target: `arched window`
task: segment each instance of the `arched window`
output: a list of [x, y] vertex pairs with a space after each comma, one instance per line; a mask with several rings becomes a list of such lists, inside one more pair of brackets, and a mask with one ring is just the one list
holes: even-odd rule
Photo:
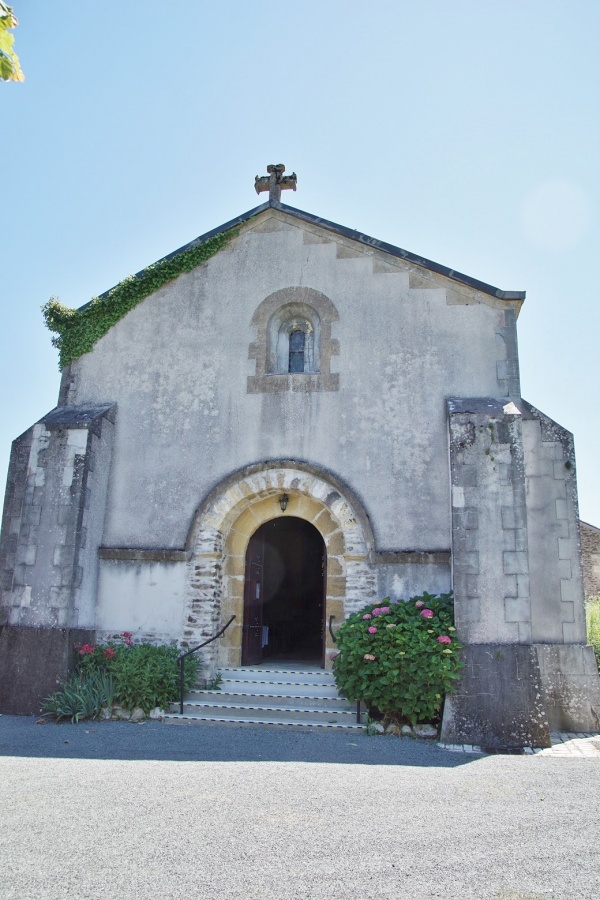
[[289, 338], [289, 366], [288, 371], [291, 373], [303, 373], [305, 370], [305, 334], [303, 330], [297, 329], [291, 332]]
[[256, 338], [249, 346], [249, 358], [256, 360], [256, 374], [248, 376], [248, 393], [289, 391], [337, 391], [339, 387], [339, 375], [330, 371], [331, 357], [339, 354], [338, 341], [331, 337], [332, 322], [338, 322], [338, 313], [332, 302], [324, 295], [310, 288], [297, 286], [278, 290], [263, 300], [252, 317], [252, 325], [256, 327]]
[[270, 325], [271, 334], [270, 365], [272, 373], [301, 374], [318, 374], [319, 362], [319, 347], [320, 325], [318, 316], [315, 311], [290, 305], [281, 309]]

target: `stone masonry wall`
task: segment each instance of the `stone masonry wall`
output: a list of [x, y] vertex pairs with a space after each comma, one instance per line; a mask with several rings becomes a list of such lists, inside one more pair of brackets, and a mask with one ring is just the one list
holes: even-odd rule
[[450, 456], [452, 487], [453, 571], [456, 623], [460, 639], [468, 643], [528, 643], [531, 639], [527, 519], [521, 420], [518, 409], [510, 401], [476, 400], [449, 401]]
[[[102, 531], [113, 424], [103, 417], [108, 408], [88, 414], [79, 410], [74, 415], [71, 408], [60, 408], [47, 415], [13, 444], [0, 545], [0, 564], [2, 568], [2, 618], [9, 625], [43, 628], [93, 627], [97, 565], [96, 554]], [[92, 498], [94, 477], [100, 488]]]
[[523, 433], [525, 448], [525, 471], [527, 491], [527, 522], [529, 543], [530, 583], [533, 628], [532, 640], [537, 643], [585, 643], [586, 638], [581, 567], [578, 510], [573, 439], [571, 434], [529, 404], [523, 404]]
[[580, 528], [582, 555], [584, 588], [585, 598], [591, 598], [600, 596], [600, 529], [582, 521], [580, 521]]
[[33, 426], [13, 442], [9, 466], [3, 513], [0, 543], [0, 625], [8, 623], [13, 605], [14, 575], [18, 559], [20, 566], [24, 555], [24, 546], [36, 539], [38, 525], [30, 522], [30, 516], [24, 516], [24, 499], [27, 486], [27, 473], [34, 433]]

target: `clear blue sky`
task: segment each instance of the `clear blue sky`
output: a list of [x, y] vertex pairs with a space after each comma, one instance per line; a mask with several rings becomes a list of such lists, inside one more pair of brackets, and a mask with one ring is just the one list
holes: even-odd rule
[[106, 0], [98, 2], [13, 0], [20, 23], [14, 41], [27, 81], [0, 86], [3, 171], [0, 264], [0, 359], [4, 411], [0, 421], [0, 485], [4, 481], [11, 441], [56, 404], [59, 379], [55, 354], [39, 308], [52, 295], [75, 307], [170, 251], [257, 204], [252, 182], [273, 161], [298, 173], [298, 190], [286, 202], [422, 255], [504, 289], [528, 291], [519, 326], [523, 396], [575, 433], [581, 517], [600, 526], [600, 433], [599, 372], [600, 299], [596, 285], [599, 236], [600, 4], [595, 0], [506, 0], [496, 3], [473, 0], [271, 2], [267, 0], [170, 0]]

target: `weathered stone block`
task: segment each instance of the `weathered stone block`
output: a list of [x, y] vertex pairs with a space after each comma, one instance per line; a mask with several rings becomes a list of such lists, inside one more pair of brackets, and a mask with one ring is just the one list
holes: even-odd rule
[[462, 513], [462, 520], [457, 514], [456, 524], [461, 526], [467, 530], [477, 529], [479, 524], [479, 514], [477, 509], [472, 507], [466, 507]]
[[505, 618], [507, 622], [528, 622], [530, 619], [530, 603], [528, 597], [506, 597], [504, 601], [505, 605]]
[[528, 646], [519, 644], [484, 644], [466, 646], [461, 654], [466, 664], [461, 674], [456, 694], [446, 699], [440, 740], [450, 743], [465, 743], [478, 745], [485, 749], [498, 749], [521, 748], [526, 746], [545, 747], [550, 746], [550, 733], [542, 695], [542, 679], [536, 650]]
[[572, 561], [568, 559], [564, 560], [558, 560], [558, 575], [561, 580], [571, 580], [573, 573]]
[[512, 551], [503, 551], [503, 569], [505, 574], [512, 575], [528, 574], [528, 560], [527, 553], [522, 551], [510, 552]]
[[516, 527], [515, 514], [515, 510], [513, 506], [501, 506], [501, 518], [502, 528], [507, 529], [513, 529]]
[[454, 484], [464, 487], [476, 487], [478, 482], [478, 476], [477, 467], [472, 464], [462, 464], [464, 465], [455, 468], [453, 480]]
[[569, 515], [567, 499], [555, 499], [556, 519], [568, 519]]
[[466, 575], [465, 580], [465, 590], [467, 598], [474, 598], [479, 597], [479, 590], [480, 592], [479, 583], [479, 575]]
[[477, 575], [479, 572], [479, 552], [466, 552], [455, 558], [454, 564], [456, 569], [460, 570], [464, 574], [472, 574]]
[[66, 678], [76, 661], [74, 644], [93, 643], [95, 639], [95, 632], [90, 630], [66, 629], [59, 630], [37, 627], [8, 626], [0, 626], [0, 712], [15, 715], [30, 715], [39, 713], [41, 700], [56, 690], [58, 681]]
[[39, 525], [41, 518], [41, 506], [28, 506], [24, 508], [22, 519], [22, 523], [26, 525]]
[[577, 644], [552, 645], [535, 644], [540, 666], [544, 696], [551, 730], [573, 732], [594, 732], [600, 730], [600, 684], [592, 646]]
[[481, 618], [481, 601], [477, 598], [468, 598], [460, 601], [460, 607], [456, 612], [456, 616], [457, 624], [466, 624], [479, 622]]
[[565, 603], [575, 603], [580, 599], [581, 591], [581, 587], [579, 580], [569, 579], [561, 579], [560, 586], [561, 600]]

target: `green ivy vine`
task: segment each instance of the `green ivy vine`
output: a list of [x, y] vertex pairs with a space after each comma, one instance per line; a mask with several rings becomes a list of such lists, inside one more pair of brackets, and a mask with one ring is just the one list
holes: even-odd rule
[[59, 349], [59, 370], [63, 369], [86, 352], [91, 351], [95, 344], [115, 324], [144, 299], [169, 282], [201, 265], [221, 250], [238, 232], [240, 228], [236, 227], [215, 236], [172, 257], [151, 265], [138, 274], [127, 277], [103, 296], [93, 298], [90, 303], [79, 309], [66, 308], [55, 296], [41, 307], [45, 324], [55, 335], [52, 339], [52, 344]]

